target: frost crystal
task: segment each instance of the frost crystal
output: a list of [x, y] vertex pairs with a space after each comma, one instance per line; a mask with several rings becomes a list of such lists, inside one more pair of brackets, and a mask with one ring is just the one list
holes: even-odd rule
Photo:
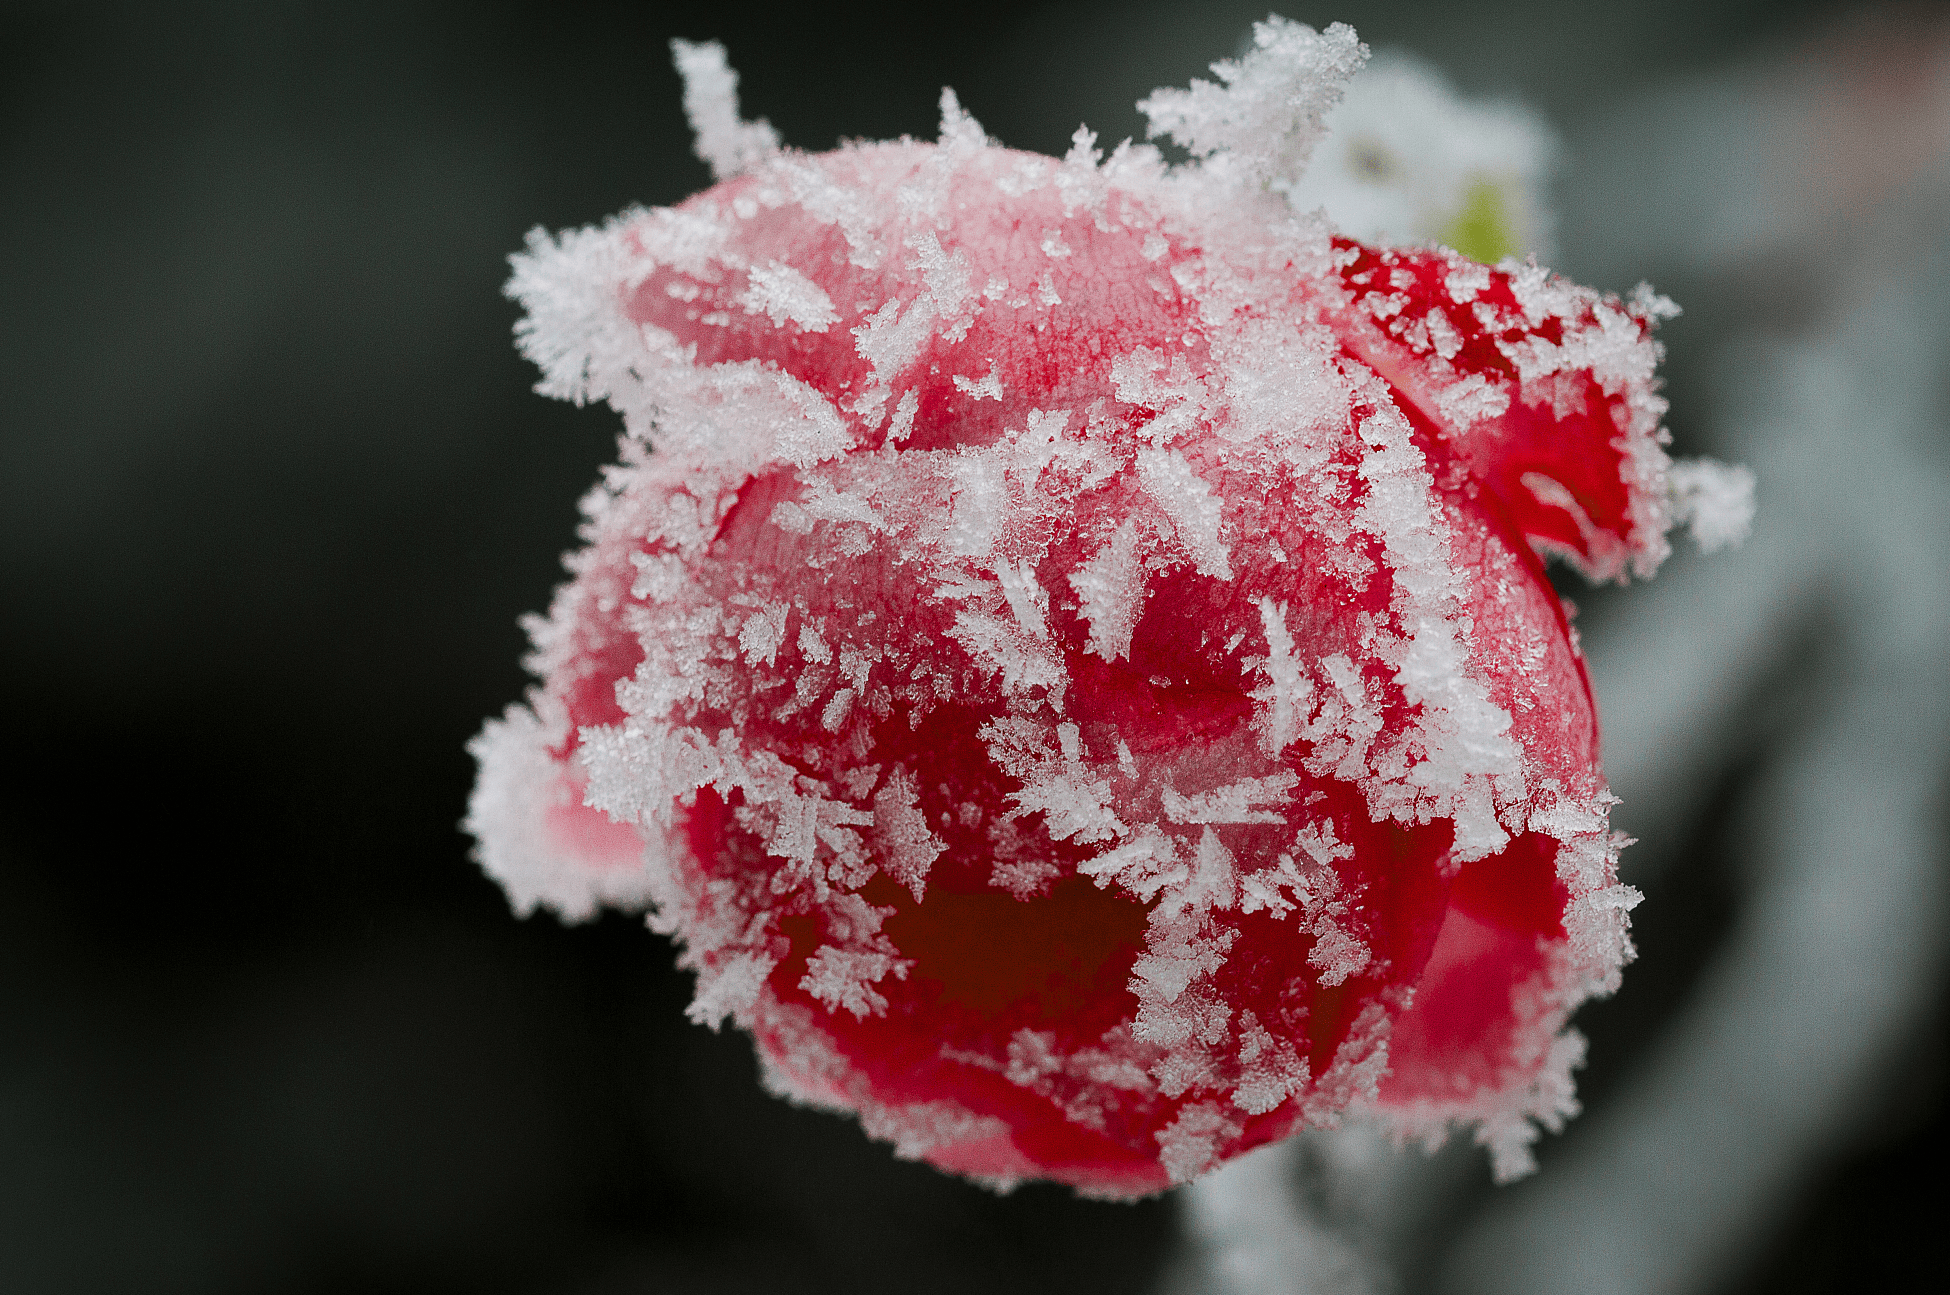
[[1215, 83], [1153, 95], [1146, 110], [1197, 159], [1177, 169], [1128, 141], [1105, 156], [1085, 130], [1062, 161], [1004, 150], [946, 93], [940, 137], [801, 154], [737, 115], [734, 80], [717, 46], [675, 46], [701, 151], [725, 181], [683, 204], [528, 243], [509, 288], [528, 310], [518, 336], [550, 395], [610, 402], [627, 429], [548, 616], [530, 623], [539, 688], [474, 742], [482, 769], [467, 824], [514, 904], [582, 919], [601, 905], [644, 906], [699, 977], [693, 1020], [750, 1031], [773, 1091], [858, 1115], [900, 1152], [995, 1185], [1050, 1177], [1097, 1196], [1142, 1196], [1296, 1129], [1362, 1113], [1418, 1137], [1467, 1123], [1511, 1173], [1570, 1109], [1571, 1010], [1615, 985], [1630, 948], [1590, 693], [1542, 555], [1562, 555], [1599, 580], [1653, 572], [1676, 514], [1707, 539], [1734, 531], [1733, 478], [1701, 468], [1669, 478], [1650, 329], [1669, 303], [1599, 296], [1514, 259], [1488, 267], [1448, 250], [1374, 247], [1340, 236], [1287, 203], [1327, 112], [1366, 53], [1352, 33], [1271, 20]]
[[1753, 471], [1744, 466], [1722, 464], [1709, 458], [1676, 461], [1668, 470], [1674, 522], [1687, 525], [1701, 551], [1709, 553], [1744, 542], [1750, 531], [1755, 511]]
[[1148, 118], [1150, 136], [1167, 135], [1200, 158], [1219, 164], [1210, 171], [1262, 184], [1297, 178], [1323, 131], [1323, 117], [1339, 100], [1346, 82], [1366, 62], [1368, 51], [1348, 25], [1336, 22], [1322, 32], [1274, 15], [1253, 27], [1253, 49], [1239, 60], [1224, 60], [1211, 66], [1221, 84], [1195, 80], [1187, 90], [1159, 89], [1138, 105]]
[[717, 41], [696, 44], [674, 39], [671, 43], [672, 55], [685, 84], [683, 99], [685, 112], [695, 134], [697, 155], [711, 166], [715, 179], [724, 180], [744, 173], [778, 151], [779, 138], [766, 121], [748, 123], [740, 120], [736, 92], [738, 77], [728, 66], [724, 49]]

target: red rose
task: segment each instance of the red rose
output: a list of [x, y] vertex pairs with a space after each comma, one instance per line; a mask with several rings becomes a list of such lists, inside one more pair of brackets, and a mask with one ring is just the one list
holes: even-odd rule
[[1382, 251], [1335, 237], [1267, 186], [1297, 165], [1360, 48], [1349, 30], [1266, 24], [1254, 55], [1147, 107], [1203, 160], [1174, 170], [1143, 145], [1099, 157], [1086, 133], [1063, 161], [998, 148], [945, 96], [941, 142], [855, 145], [819, 156], [777, 151], [768, 127], [738, 122], [716, 49], [683, 47], [702, 147], [730, 178], [687, 202], [552, 239], [535, 234], [510, 286], [530, 312], [519, 332], [551, 395], [607, 400], [625, 416], [622, 460], [592, 495], [572, 578], [532, 630], [540, 687], [476, 740], [482, 771], [468, 824], [518, 909], [645, 905], [699, 977], [693, 1019], [749, 1029], [775, 1092], [849, 1112], [902, 1153], [996, 1184], [1047, 1177], [1111, 1198], [1149, 1193], [1298, 1127], [1362, 1113], [1415, 1137], [1471, 1122], [1505, 1174], [1523, 1171], [1535, 1130], [1573, 1111], [1571, 1009], [1615, 984], [1629, 947], [1589, 683], [1539, 552], [1562, 553], [1599, 579], [1657, 566], [1667, 525], [1650, 293], [1623, 304], [1512, 261], [1492, 269], [1443, 250]]

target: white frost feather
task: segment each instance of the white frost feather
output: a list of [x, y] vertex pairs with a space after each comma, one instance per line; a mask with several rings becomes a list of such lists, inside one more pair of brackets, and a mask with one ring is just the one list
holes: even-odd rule
[[737, 93], [738, 75], [728, 67], [724, 46], [714, 41], [697, 44], [675, 39], [670, 43], [674, 61], [684, 82], [683, 105], [695, 135], [695, 152], [712, 167], [714, 178], [721, 181], [740, 175], [777, 153], [780, 143], [777, 133], [764, 119], [748, 123], [739, 117]]

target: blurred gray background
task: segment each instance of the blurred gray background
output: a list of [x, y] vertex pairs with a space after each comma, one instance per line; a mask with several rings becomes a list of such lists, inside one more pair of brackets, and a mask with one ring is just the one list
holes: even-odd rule
[[1046, 1187], [997, 1198], [892, 1157], [849, 1124], [765, 1099], [744, 1040], [688, 1026], [668, 944], [621, 916], [578, 928], [511, 918], [455, 828], [473, 772], [461, 744], [523, 687], [516, 614], [543, 606], [573, 535], [575, 500], [613, 450], [614, 417], [533, 397], [498, 289], [520, 237], [702, 188], [664, 47], [672, 35], [727, 43], [747, 105], [800, 147], [933, 130], [943, 83], [1004, 143], [1058, 153], [1081, 121], [1109, 142], [1142, 129], [1133, 100], [1233, 53], [1262, 4], [415, 4], [0, 4], [0, 584], [12, 773], [0, 785], [0, 1288], [10, 1292], [1527, 1290], [1751, 1292], [1896, 1288], [1943, 1273], [1945, 732], [1950, 726], [1950, 31], [1941, 8], [1695, 0], [1612, 6], [1360, 2], [1282, 11], [1426, 57], [1468, 94], [1520, 98], [1560, 131], [1558, 269], [1610, 290], [1648, 278], [1687, 308], [1664, 332], [1676, 450], [1753, 464], [1763, 511], [1747, 548], [1707, 559], [1684, 550], [1649, 588], [1566, 592], [1580, 602], [1625, 829], [1640, 956], [1617, 999], [1587, 1008], [1586, 1115], [1543, 1147], [1536, 1179], [1494, 1190], [1479, 1152], [1399, 1155], [1357, 1133], [1301, 1140], [1226, 1182], [1137, 1207], [1092, 1205]]

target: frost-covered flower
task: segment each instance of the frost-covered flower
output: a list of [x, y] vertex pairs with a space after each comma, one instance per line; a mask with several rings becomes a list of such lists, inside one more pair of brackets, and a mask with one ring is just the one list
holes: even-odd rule
[[1646, 290], [1620, 302], [1511, 260], [1492, 268], [1443, 249], [1381, 250], [1350, 241], [1284, 200], [1363, 49], [1350, 30], [1270, 21], [1216, 83], [1157, 93], [1142, 106], [1195, 160], [1173, 169], [1143, 144], [1101, 154], [1085, 130], [1062, 160], [1001, 149], [944, 93], [941, 137], [799, 154], [739, 115], [718, 47], [678, 45], [700, 147], [722, 182], [687, 202], [528, 244], [511, 285], [546, 394], [611, 403], [625, 418], [622, 458], [585, 502], [584, 548], [533, 638], [539, 686], [473, 744], [482, 766], [468, 824], [515, 905], [585, 918], [600, 905], [645, 906], [698, 976], [692, 1019], [748, 1029], [776, 1093], [858, 1115], [901, 1153], [999, 1185], [1045, 1177], [1109, 1198], [1146, 1194], [1299, 1127], [1359, 1114], [1418, 1138], [1473, 1124], [1504, 1175], [1523, 1171], [1536, 1130], [1573, 1112], [1574, 1006], [1617, 985], [1633, 892], [1620, 884], [1585, 667], [1539, 554], [1558, 553], [1598, 580], [1650, 574], [1665, 554], [1670, 511], [1651, 326], [1670, 305]]

